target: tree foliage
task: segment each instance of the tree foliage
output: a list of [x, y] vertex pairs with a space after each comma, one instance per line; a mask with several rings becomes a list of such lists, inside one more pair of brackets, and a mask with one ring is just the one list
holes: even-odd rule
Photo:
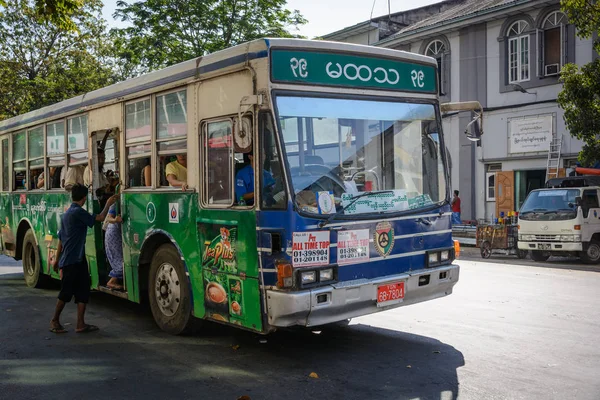
[[113, 39], [120, 58], [123, 70], [133, 74], [158, 69], [229, 47], [247, 41], [263, 37], [295, 37], [291, 30], [307, 22], [297, 10], [291, 11], [285, 8], [286, 0], [156, 0], [138, 1], [130, 4], [119, 0], [114, 17], [130, 23], [130, 27], [113, 30]]
[[[584, 141], [584, 146], [579, 155], [579, 161], [586, 166], [593, 165], [600, 160], [600, 58], [592, 62], [580, 67], [574, 64], [566, 64], [561, 71], [561, 80], [564, 86], [558, 97], [558, 103], [564, 111], [564, 119], [571, 136]], [[600, 30], [600, 3], [596, 1], [582, 0], [561, 0], [561, 7], [568, 17], [570, 23], [575, 25], [579, 37], [588, 39]], [[594, 42], [594, 50], [600, 54], [600, 41], [597, 37]]]
[[[67, 30], [77, 30], [77, 26], [72, 18], [76, 11], [82, 8], [84, 4], [84, 0], [35, 0], [35, 4], [36, 16], [57, 26]], [[7, 0], [0, 0], [0, 7], [7, 7]], [[0, 8], [0, 16], [2, 15], [2, 11]], [[13, 0], [9, 0], [11, 3]]]
[[4, 9], [0, 19], [0, 120], [7, 118], [67, 99], [107, 85], [113, 82], [114, 78], [107, 47], [105, 43], [107, 37], [105, 21], [100, 18], [102, 4], [100, 0], [87, 0], [83, 7], [72, 13], [72, 21], [78, 27], [76, 31], [68, 30], [44, 19], [40, 18], [33, 0], [13, 0]]

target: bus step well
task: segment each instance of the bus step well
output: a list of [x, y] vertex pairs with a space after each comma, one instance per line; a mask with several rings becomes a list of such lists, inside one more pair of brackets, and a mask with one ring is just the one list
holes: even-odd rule
[[128, 295], [126, 291], [116, 290], [110, 288], [105, 286], [98, 286], [97, 290], [101, 292], [125, 299], [128, 299]]

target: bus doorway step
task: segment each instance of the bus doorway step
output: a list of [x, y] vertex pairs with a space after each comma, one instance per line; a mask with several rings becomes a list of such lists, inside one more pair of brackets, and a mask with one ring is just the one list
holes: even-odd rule
[[128, 299], [128, 295], [126, 291], [118, 290], [113, 289], [105, 286], [98, 286], [97, 290], [101, 292], [125, 299]]

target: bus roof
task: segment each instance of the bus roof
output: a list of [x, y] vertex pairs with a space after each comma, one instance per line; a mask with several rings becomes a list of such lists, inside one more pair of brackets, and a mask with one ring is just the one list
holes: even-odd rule
[[438, 66], [433, 58], [418, 54], [384, 48], [362, 45], [316, 40], [292, 39], [259, 39], [180, 63], [157, 71], [152, 72], [121, 82], [48, 106], [5, 120], [0, 122], [0, 134], [9, 131], [22, 129], [39, 123], [44, 120], [58, 118], [86, 111], [107, 102], [120, 101], [124, 98], [130, 97], [139, 92], [200, 77], [205, 74], [223, 69], [242, 65], [250, 60], [267, 57], [269, 48], [301, 48], [354, 53], [400, 59]]

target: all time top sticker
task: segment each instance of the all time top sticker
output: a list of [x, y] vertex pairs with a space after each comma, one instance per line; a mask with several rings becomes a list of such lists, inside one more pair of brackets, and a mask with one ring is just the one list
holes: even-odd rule
[[329, 264], [330, 244], [330, 231], [316, 231], [314, 232], [293, 232], [292, 261], [294, 266], [300, 267], [324, 265]]

